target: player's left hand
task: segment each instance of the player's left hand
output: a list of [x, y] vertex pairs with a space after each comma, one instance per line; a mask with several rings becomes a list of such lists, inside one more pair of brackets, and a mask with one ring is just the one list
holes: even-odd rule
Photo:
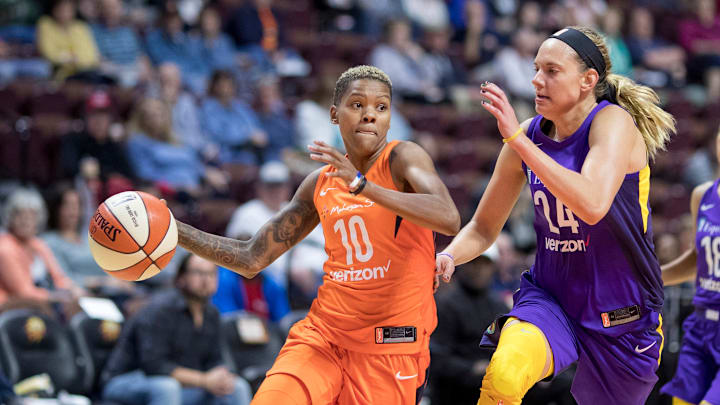
[[308, 149], [310, 150], [310, 158], [317, 161], [332, 165], [337, 171], [325, 174], [329, 177], [340, 177], [348, 186], [355, 178], [358, 171], [346, 156], [333, 147], [328, 145], [324, 142], [320, 141], [314, 141], [314, 145], [308, 145]]
[[512, 136], [520, 126], [516, 116], [515, 112], [506, 95], [502, 89], [493, 83], [485, 82], [481, 87], [481, 94], [487, 100], [483, 101], [482, 106], [496, 118], [499, 131], [504, 138], [508, 138]]

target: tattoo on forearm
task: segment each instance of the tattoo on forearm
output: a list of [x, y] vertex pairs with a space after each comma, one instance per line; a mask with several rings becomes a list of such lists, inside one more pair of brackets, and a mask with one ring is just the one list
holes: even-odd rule
[[317, 217], [317, 213], [313, 204], [306, 201], [297, 201], [286, 211], [284, 215], [275, 218], [272, 223], [273, 236], [274, 242], [283, 243], [288, 249], [298, 242], [305, 231], [308, 230], [308, 226], [312, 223], [311, 231], [317, 223], [317, 219], [314, 222], [312, 219]]
[[240, 271], [246, 271], [250, 273], [261, 270], [266, 265], [293, 246], [316, 226], [319, 220], [312, 201], [293, 200], [290, 205], [268, 223], [251, 240], [243, 241], [214, 235], [204, 232], [182, 223], [178, 223], [179, 239], [179, 244], [194, 253], [224, 266]]
[[186, 224], [178, 223], [178, 243], [190, 251], [200, 256], [211, 260], [221, 265], [248, 268], [250, 267], [250, 256], [249, 252], [242, 256], [243, 246], [246, 242], [210, 234], [194, 228]]

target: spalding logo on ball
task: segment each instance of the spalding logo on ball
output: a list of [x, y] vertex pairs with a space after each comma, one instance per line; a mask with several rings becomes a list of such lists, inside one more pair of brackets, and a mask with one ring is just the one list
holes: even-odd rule
[[170, 261], [175, 251], [178, 237], [176, 223], [172, 214], [165, 204], [157, 198], [144, 192], [128, 191], [111, 196], [100, 205], [91, 220], [89, 228], [89, 244], [92, 255], [100, 267], [109, 274], [124, 280], [133, 281], [145, 280], [159, 273]]

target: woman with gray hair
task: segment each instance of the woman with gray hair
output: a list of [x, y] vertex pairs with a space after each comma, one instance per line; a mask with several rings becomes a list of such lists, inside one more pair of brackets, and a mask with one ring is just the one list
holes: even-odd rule
[[82, 292], [64, 273], [49, 247], [36, 236], [45, 223], [47, 214], [43, 199], [36, 190], [18, 187], [8, 198], [3, 208], [2, 217], [5, 232], [0, 234], [0, 295], [0, 305], [5, 304], [8, 300], [20, 298], [41, 301], [64, 301], [77, 296]]

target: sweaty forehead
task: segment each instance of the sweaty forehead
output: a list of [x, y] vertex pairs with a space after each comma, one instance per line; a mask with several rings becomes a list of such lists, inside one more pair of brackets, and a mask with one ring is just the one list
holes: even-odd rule
[[573, 63], [577, 63], [576, 60], [577, 54], [571, 47], [562, 41], [553, 38], [549, 38], [544, 41], [539, 49], [535, 59], [535, 62], [539, 65], [547, 64], [551, 63], [563, 66]]
[[390, 90], [386, 84], [377, 80], [369, 79], [359, 79], [349, 83], [344, 95], [342, 97], [344, 98], [354, 94], [355, 95], [370, 97], [370, 96], [377, 97], [385, 97], [390, 98]]

